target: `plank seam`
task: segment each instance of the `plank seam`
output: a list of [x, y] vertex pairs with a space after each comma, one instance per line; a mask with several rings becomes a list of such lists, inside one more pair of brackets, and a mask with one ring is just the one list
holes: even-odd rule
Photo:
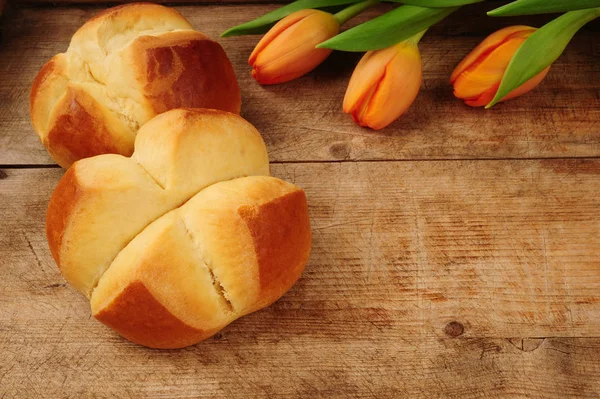
[[[269, 163], [274, 165], [297, 164], [315, 164], [338, 163], [390, 163], [413, 162], [459, 162], [472, 161], [476, 162], [495, 161], [531, 161], [576, 160], [595, 160], [600, 159], [600, 155], [598, 156], [568, 157], [537, 157], [515, 158], [506, 157], [488, 158], [427, 158], [391, 159], [376, 159], [354, 160], [322, 160], [274, 161]], [[54, 164], [0, 164], [0, 169], [31, 169], [54, 168], [62, 168], [58, 165]]]

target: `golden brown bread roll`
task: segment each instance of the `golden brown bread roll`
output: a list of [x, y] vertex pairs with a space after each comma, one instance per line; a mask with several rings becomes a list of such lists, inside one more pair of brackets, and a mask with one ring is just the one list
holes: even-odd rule
[[51, 198], [47, 215], [47, 237], [52, 254], [66, 280], [91, 299], [92, 315], [131, 341], [154, 348], [175, 348], [194, 344], [212, 335], [239, 317], [267, 306], [284, 294], [298, 279], [308, 259], [311, 237], [308, 209], [304, 192], [294, 185], [269, 176], [267, 152], [261, 137], [254, 127], [237, 115], [216, 110], [176, 109], [155, 117], [139, 130], [132, 158], [109, 154], [81, 160], [73, 164], [60, 181]]
[[100, 154], [113, 153], [128, 156], [132, 153], [136, 133], [139, 127], [156, 115], [171, 109], [186, 107], [210, 108], [239, 113], [241, 100], [238, 84], [231, 64], [221, 46], [193, 28], [186, 19], [173, 9], [151, 3], [134, 3], [108, 9], [86, 22], [74, 35], [66, 53], [58, 54], [44, 65], [34, 80], [30, 98], [30, 111], [34, 129], [56, 162], [66, 168], [76, 160]]

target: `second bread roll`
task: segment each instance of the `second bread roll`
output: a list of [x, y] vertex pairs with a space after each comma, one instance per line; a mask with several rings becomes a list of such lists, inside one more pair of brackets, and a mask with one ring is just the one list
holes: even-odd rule
[[301, 188], [270, 176], [266, 148], [258, 131], [238, 115], [215, 110], [195, 109], [175, 109], [159, 115], [140, 128], [132, 158], [108, 154], [78, 161], [71, 166], [55, 189], [48, 207], [46, 226], [49, 248], [64, 278], [90, 299], [93, 316], [133, 342], [156, 348], [175, 348], [193, 344], [207, 338], [236, 319], [271, 304], [292, 287], [304, 269], [310, 253], [311, 233], [306, 196]]

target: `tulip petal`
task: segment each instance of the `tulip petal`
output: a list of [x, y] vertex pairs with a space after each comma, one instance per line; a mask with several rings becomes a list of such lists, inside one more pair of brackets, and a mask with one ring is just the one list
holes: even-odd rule
[[259, 53], [265, 49], [275, 38], [290, 27], [306, 17], [318, 11], [317, 10], [311, 9], [304, 9], [291, 14], [282, 19], [271, 28], [261, 39], [251, 54], [248, 61], [249, 65], [253, 65]]
[[[505, 101], [523, 95], [537, 87], [546, 76], [551, 68], [548, 67], [537, 75], [532, 78], [516, 89], [512, 90], [507, 96], [503, 97], [501, 101]], [[492, 99], [487, 102], [489, 103]]]
[[[534, 89], [545, 77], [549, 71], [550, 67], [548, 67], [533, 78], [528, 81], [518, 88], [515, 89], [499, 101], [500, 102], [506, 101], [522, 95]], [[494, 97], [499, 87], [499, 83], [487, 90], [478, 97], [470, 99], [465, 99], [465, 104], [474, 107], [482, 107], [487, 105]]]
[[332, 50], [328, 49], [316, 49], [315, 45], [339, 33], [339, 25], [332, 15], [318, 10], [314, 10], [311, 14], [282, 31], [257, 53], [254, 59], [252, 76], [261, 84], [271, 84], [282, 83], [304, 75], [313, 69], [329, 56]]
[[393, 59], [397, 52], [396, 45], [382, 50], [367, 52], [361, 59], [357, 65], [351, 77], [343, 102], [343, 109], [345, 113], [351, 113], [364, 102], [365, 98], [369, 92], [373, 91], [384, 73], [387, 65]]
[[479, 96], [491, 87], [500, 83], [507, 67], [513, 55], [519, 47], [525, 40], [524, 38], [513, 38], [502, 44], [487, 55], [473, 64], [459, 75], [454, 82], [454, 94], [457, 98], [468, 99]]
[[[286, 63], [286, 59], [282, 59], [277, 63], [271, 63], [264, 68], [256, 68], [252, 70], [252, 75], [257, 82], [264, 85], [268, 85], [284, 83], [298, 78], [306, 74], [314, 69], [321, 63], [331, 54], [332, 50], [326, 49], [318, 49], [323, 51], [315, 52], [308, 58], [301, 58], [303, 62]], [[308, 49], [314, 49], [314, 46], [305, 45], [297, 49], [286, 58], [291, 58], [295, 54], [306, 53]]]
[[476, 97], [464, 100], [465, 104], [472, 107], [481, 107], [487, 105], [493, 98], [499, 86], [498, 82], [480, 95]]
[[418, 49], [415, 45], [403, 42], [386, 49], [369, 52], [362, 58], [353, 74], [344, 99], [344, 112], [351, 114], [356, 123], [377, 130], [384, 128], [404, 113], [413, 102], [420, 88], [422, 76], [422, 72], [420, 56]]
[[420, 89], [422, 78], [422, 66], [419, 52], [416, 46], [410, 45], [403, 47], [387, 66], [383, 77], [379, 83], [375, 92], [370, 100], [368, 109], [362, 116], [362, 123], [375, 130], [382, 129], [390, 124], [404, 113], [414, 101]]
[[363, 122], [364, 116], [368, 110], [370, 102], [379, 85], [380, 82], [383, 77], [383, 73], [379, 81], [368, 89], [356, 104], [352, 111], [351, 110], [351, 115], [354, 121], [361, 126], [365, 127], [369, 125]]
[[535, 28], [523, 25], [517, 25], [504, 28], [493, 33], [487, 37], [469, 54], [464, 58], [454, 70], [449, 81], [452, 83], [466, 70], [477, 61], [487, 54], [490, 53], [511, 38], [518, 37], [528, 37], [537, 29]]

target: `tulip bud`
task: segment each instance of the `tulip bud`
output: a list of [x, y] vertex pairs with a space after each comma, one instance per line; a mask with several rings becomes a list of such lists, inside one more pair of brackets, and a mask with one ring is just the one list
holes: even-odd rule
[[330, 55], [332, 49], [316, 49], [316, 45], [338, 34], [341, 26], [332, 14], [312, 9], [306, 9], [292, 13], [278, 22], [259, 42], [249, 58], [249, 65], [253, 67], [252, 74], [256, 81], [262, 84], [276, 84], [286, 82], [297, 78], [313, 70]]
[[353, 73], [344, 98], [343, 109], [345, 113], [350, 113], [357, 124], [377, 130], [384, 128], [390, 124], [407, 110], [415, 99], [421, 86], [422, 76], [421, 57], [415, 41], [408, 40], [382, 50], [370, 51], [363, 56]]
[[[450, 79], [456, 97], [464, 100], [467, 105], [475, 107], [485, 106], [492, 101], [499, 87], [507, 67], [514, 54], [525, 40], [536, 31], [536, 28], [525, 26], [512, 26], [500, 30], [490, 35], [469, 54], [454, 70]], [[525, 94], [537, 86], [544, 78], [548, 72], [550, 67], [548, 67], [525, 83], [502, 98], [503, 101]]]

